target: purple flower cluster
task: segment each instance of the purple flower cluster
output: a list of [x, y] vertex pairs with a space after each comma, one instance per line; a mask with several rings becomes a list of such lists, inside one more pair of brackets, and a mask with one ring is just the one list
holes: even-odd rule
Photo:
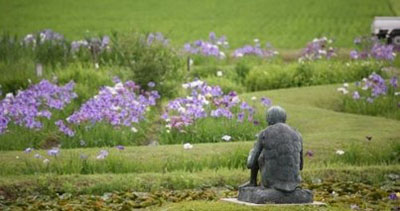
[[24, 126], [31, 129], [36, 128], [41, 128], [42, 124], [38, 118], [42, 117], [50, 119], [52, 114], [50, 110], [52, 109], [61, 110], [75, 98], [78, 96], [72, 91], [75, 85], [72, 81], [65, 85], [60, 87], [45, 80], [43, 80], [37, 84], [31, 86], [27, 89], [23, 91], [19, 91], [15, 97], [12, 93], [7, 94], [5, 98], [0, 101], [0, 134], [5, 132], [9, 123], [12, 122], [17, 125]]
[[[132, 81], [128, 81], [124, 83], [116, 81], [117, 83], [112, 87], [107, 86], [102, 88], [99, 92], [99, 94], [90, 99], [80, 107], [81, 108], [66, 119], [67, 123], [78, 125], [85, 122], [89, 122], [93, 124], [97, 122], [107, 122], [114, 126], [131, 126], [132, 123], [137, 123], [144, 118], [144, 116], [149, 107], [156, 105], [156, 100], [160, 97], [157, 91], [142, 91], [139, 86]], [[58, 121], [57, 125], [61, 131], [68, 135], [73, 136], [73, 131], [68, 128], [62, 121]]]
[[334, 56], [336, 56], [335, 51], [330, 45], [333, 41], [332, 40], [325, 37], [321, 37], [323, 38], [317, 38], [312, 41], [313, 42], [308, 43], [306, 47], [303, 51], [302, 55], [299, 60], [299, 61], [310, 60], [316, 60], [324, 58], [328, 59]]
[[[379, 74], [373, 73], [367, 78], [363, 78], [362, 82], [357, 82], [355, 86], [360, 87], [359, 90], [354, 91], [351, 97], [355, 100], [365, 99], [367, 103], [373, 103], [376, 98], [389, 94], [399, 95], [397, 94], [400, 93], [400, 92], [395, 92], [398, 87], [398, 78], [395, 76], [390, 79], [388, 85], [386, 82]], [[348, 92], [347, 90], [346, 88], [346, 92]], [[390, 92], [388, 91], [391, 90]]]
[[50, 157], [51, 156], [57, 157], [60, 153], [60, 149], [57, 147], [55, 147], [47, 151], [47, 153]]
[[186, 43], [184, 46], [184, 52], [191, 54], [198, 54], [206, 56], [212, 56], [220, 59], [224, 59], [226, 57], [225, 53], [220, 50], [220, 47], [228, 48], [229, 44], [225, 36], [221, 36], [220, 38], [217, 38], [216, 34], [212, 31], [209, 35], [209, 39], [208, 41], [198, 40], [192, 43]]
[[250, 45], [246, 45], [242, 47], [235, 50], [232, 56], [236, 58], [238, 58], [242, 57], [246, 55], [253, 55], [265, 58], [272, 57], [278, 54], [278, 52], [272, 49], [271, 45], [268, 43], [266, 44], [266, 48], [264, 49], [262, 49], [258, 39], [255, 39], [254, 42], [255, 42], [254, 46]]
[[[52, 31], [54, 30], [48, 29], [46, 29], [38, 33], [38, 35], [31, 34], [27, 34], [24, 38], [23, 40], [23, 44], [35, 46], [37, 44], [42, 44], [46, 42], [62, 43], [65, 41], [64, 37], [62, 34]], [[39, 43], [36, 42], [39, 41]]]
[[[238, 122], [243, 122], [247, 112], [248, 121], [253, 122], [253, 117], [255, 112], [254, 108], [244, 101], [240, 100], [239, 96], [235, 92], [231, 92], [225, 95], [219, 86], [209, 86], [204, 81], [196, 80], [189, 83], [183, 84], [183, 88], [188, 89], [190, 94], [184, 98], [178, 98], [171, 101], [168, 104], [165, 108], [165, 113], [161, 116], [167, 123], [166, 127], [169, 129], [173, 128], [182, 131], [183, 128], [192, 124], [198, 119], [209, 117], [218, 118], [237, 119]], [[263, 97], [262, 103], [267, 106], [272, 102], [268, 99]], [[236, 113], [233, 111], [240, 111]]]
[[393, 45], [388, 45], [380, 41], [375, 37], [359, 37], [354, 40], [355, 45], [357, 46], [358, 50], [352, 50], [350, 53], [350, 57], [353, 59], [365, 59], [374, 58], [380, 60], [386, 60], [390, 61], [394, 60], [396, 55], [395, 50]]
[[366, 90], [370, 89], [371, 91], [371, 96], [373, 97], [377, 97], [381, 95], [386, 95], [387, 89], [387, 85], [386, 87], [385, 81], [379, 74], [373, 73], [367, 79], [362, 80], [365, 82], [365, 83], [362, 89]]
[[154, 44], [155, 43], [160, 43], [164, 45], [168, 45], [169, 44], [169, 40], [166, 38], [164, 36], [161, 32], [157, 32], [154, 34], [152, 33], [148, 34], [147, 39], [147, 44], [150, 45]]
[[104, 36], [102, 37], [95, 37], [85, 40], [72, 41], [71, 44], [71, 52], [74, 53], [78, 52], [82, 49], [86, 49], [90, 51], [93, 54], [98, 54], [106, 50], [110, 49], [110, 40], [109, 36]]

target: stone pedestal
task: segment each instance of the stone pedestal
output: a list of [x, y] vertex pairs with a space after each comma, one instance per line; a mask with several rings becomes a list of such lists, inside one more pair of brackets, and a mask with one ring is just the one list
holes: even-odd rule
[[275, 203], [276, 204], [294, 204], [309, 203], [313, 203], [313, 193], [309, 190], [303, 189], [299, 189], [299, 188], [292, 192], [284, 192], [273, 189], [265, 188], [258, 186], [256, 187], [243, 187], [239, 188], [239, 193], [238, 200], [241, 201], [259, 204]]

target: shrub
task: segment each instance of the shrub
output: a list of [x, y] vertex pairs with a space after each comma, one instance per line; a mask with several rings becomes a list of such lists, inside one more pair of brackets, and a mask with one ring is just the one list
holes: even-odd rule
[[273, 64], [257, 67], [250, 71], [245, 80], [245, 84], [246, 88], [250, 91], [266, 90], [268, 89], [283, 88], [293, 86], [295, 86], [293, 79], [294, 71], [298, 64], [292, 64], [285, 66]]
[[18, 60], [12, 63], [8, 63], [4, 61], [0, 63], [0, 75], [1, 73], [0, 82], [0, 89], [2, 93], [0, 96], [8, 93], [12, 93], [16, 94], [18, 90], [22, 90], [27, 88], [30, 83], [37, 83], [39, 80], [35, 73], [34, 68], [34, 63], [29, 60], [23, 59]]
[[205, 80], [208, 84], [212, 86], [216, 86], [219, 85], [224, 93], [228, 93], [232, 91], [236, 91], [238, 93], [243, 93], [245, 90], [245, 88], [241, 85], [231, 80], [226, 77], [220, 76], [222, 77], [211, 76], [213, 77], [209, 77], [205, 78]]
[[244, 83], [245, 79], [247, 76], [251, 68], [247, 63], [243, 61], [244, 62], [238, 62], [235, 67], [235, 71], [237, 75], [240, 82], [243, 83]]
[[245, 85], [248, 90], [252, 91], [272, 89], [316, 85], [336, 83], [340, 83], [346, 81], [352, 81], [359, 80], [364, 77], [366, 77], [373, 72], [382, 73], [382, 68], [385, 63], [371, 60], [372, 61], [357, 61], [345, 63], [340, 61], [318, 61], [303, 63], [279, 64], [272, 64], [260, 66], [253, 69], [247, 76], [245, 81]]
[[144, 34], [134, 33], [129, 35], [124, 35], [120, 37], [116, 35], [114, 37], [113, 44], [113, 51], [115, 51], [116, 59], [116, 63], [129, 67], [133, 73], [134, 80], [143, 88], [147, 89], [149, 83], [153, 82], [157, 84], [157, 89], [163, 97], [173, 96], [176, 90], [177, 85], [183, 78], [183, 62], [171, 48], [163, 42], [156, 41], [149, 43], [148, 38]]

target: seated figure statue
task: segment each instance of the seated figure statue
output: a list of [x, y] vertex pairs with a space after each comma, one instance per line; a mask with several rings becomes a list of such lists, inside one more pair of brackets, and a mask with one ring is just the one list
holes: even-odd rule
[[[302, 138], [299, 132], [296, 131], [286, 124], [286, 113], [284, 109], [278, 106], [272, 106], [267, 113], [267, 121], [269, 126], [258, 135], [258, 139], [250, 153], [247, 162], [247, 167], [251, 170], [250, 181], [239, 187], [239, 195], [238, 200], [243, 201], [260, 204], [271, 203], [313, 203], [313, 196], [311, 191], [302, 189], [300, 187], [301, 178], [300, 171], [303, 167], [303, 161]], [[261, 174], [261, 183], [259, 187], [257, 184], [257, 175], [260, 170]]]

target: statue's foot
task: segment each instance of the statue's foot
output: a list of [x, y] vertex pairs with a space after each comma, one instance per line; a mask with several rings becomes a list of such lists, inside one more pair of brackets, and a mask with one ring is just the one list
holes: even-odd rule
[[249, 187], [253, 187], [257, 186], [257, 184], [253, 182], [249, 182], [251, 181], [247, 182], [239, 186], [239, 188]]

